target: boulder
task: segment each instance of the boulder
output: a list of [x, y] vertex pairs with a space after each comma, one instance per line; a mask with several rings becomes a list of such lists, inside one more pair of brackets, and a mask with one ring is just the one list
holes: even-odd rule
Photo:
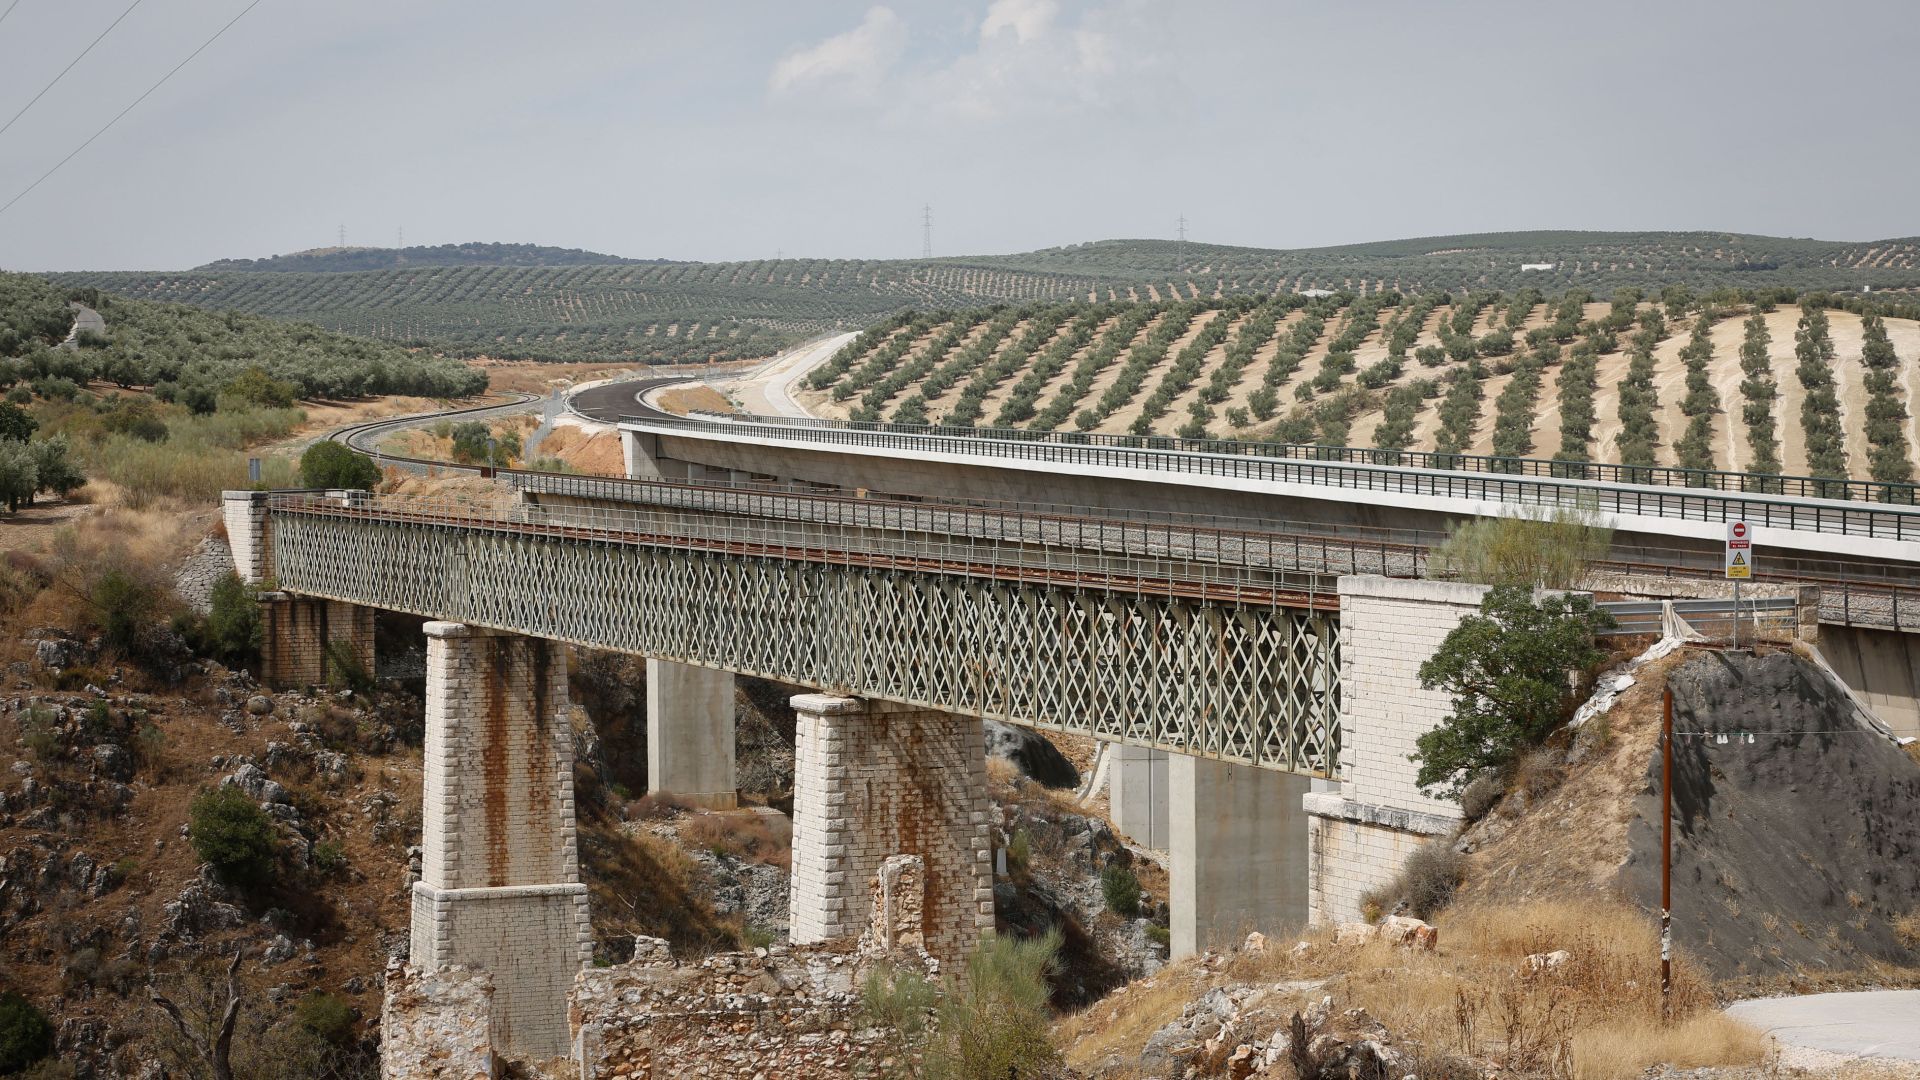
[[1379, 933], [1396, 946], [1431, 951], [1437, 946], [1437, 929], [1422, 920], [1397, 915], [1384, 918], [1379, 926]]
[[984, 721], [987, 756], [1008, 760], [1026, 776], [1050, 788], [1073, 788], [1079, 784], [1079, 774], [1073, 765], [1051, 742], [1035, 731], [989, 719]]
[[1556, 970], [1563, 967], [1571, 961], [1573, 955], [1567, 950], [1562, 949], [1549, 952], [1529, 955], [1526, 959], [1527, 968], [1530, 973]]

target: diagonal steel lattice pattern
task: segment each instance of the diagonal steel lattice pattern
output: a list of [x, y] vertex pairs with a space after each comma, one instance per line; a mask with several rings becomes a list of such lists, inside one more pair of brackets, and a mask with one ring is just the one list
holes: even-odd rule
[[509, 521], [398, 513], [277, 497], [268, 522], [278, 587], [294, 592], [812, 686], [833, 693], [881, 699], [1309, 775], [1334, 775], [1339, 757], [1339, 621], [1322, 596], [1296, 606], [1180, 587], [1127, 589], [1037, 574], [921, 568], [906, 560], [866, 566], [831, 549], [786, 550], [765, 543], [698, 546], [631, 528], [564, 529]]

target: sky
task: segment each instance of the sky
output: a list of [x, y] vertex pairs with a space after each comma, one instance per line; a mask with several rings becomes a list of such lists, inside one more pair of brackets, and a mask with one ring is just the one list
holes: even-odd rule
[[[1856, 241], [1920, 234], [1920, 126], [1913, 122], [1912, 58], [1920, 54], [1920, 13], [1906, 0], [1559, 3], [1060, 0], [840, 3], [823, 0], [261, 0], [223, 36], [0, 217], [0, 269], [183, 269], [208, 261], [347, 244], [534, 242], [650, 259], [908, 258], [921, 254], [923, 207], [931, 205], [935, 255], [995, 254], [1116, 237], [1173, 237], [1183, 214], [1191, 240], [1262, 247], [1301, 247], [1475, 231], [1531, 229], [1709, 229]], [[254, 0], [0, 0], [0, 119], [2, 125], [124, 12], [107, 37], [0, 135], [0, 205], [16, 197]]]

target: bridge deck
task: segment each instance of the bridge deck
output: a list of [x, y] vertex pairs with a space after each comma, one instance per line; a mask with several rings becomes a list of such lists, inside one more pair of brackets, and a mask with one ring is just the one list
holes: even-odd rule
[[732, 670], [853, 695], [908, 703], [1292, 772], [1329, 776], [1338, 766], [1338, 598], [1321, 575], [1182, 559], [1148, 559], [1065, 548], [670, 510], [500, 508], [444, 500], [280, 494], [269, 500], [269, 528], [275, 578], [291, 591], [595, 647]]

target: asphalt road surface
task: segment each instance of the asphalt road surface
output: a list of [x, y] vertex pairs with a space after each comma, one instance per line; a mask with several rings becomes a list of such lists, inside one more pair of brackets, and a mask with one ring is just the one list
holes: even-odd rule
[[1738, 1002], [1728, 1008], [1727, 1015], [1773, 1035], [1780, 1043], [1844, 1055], [1920, 1061], [1920, 989], [1845, 993], [1831, 993]]

